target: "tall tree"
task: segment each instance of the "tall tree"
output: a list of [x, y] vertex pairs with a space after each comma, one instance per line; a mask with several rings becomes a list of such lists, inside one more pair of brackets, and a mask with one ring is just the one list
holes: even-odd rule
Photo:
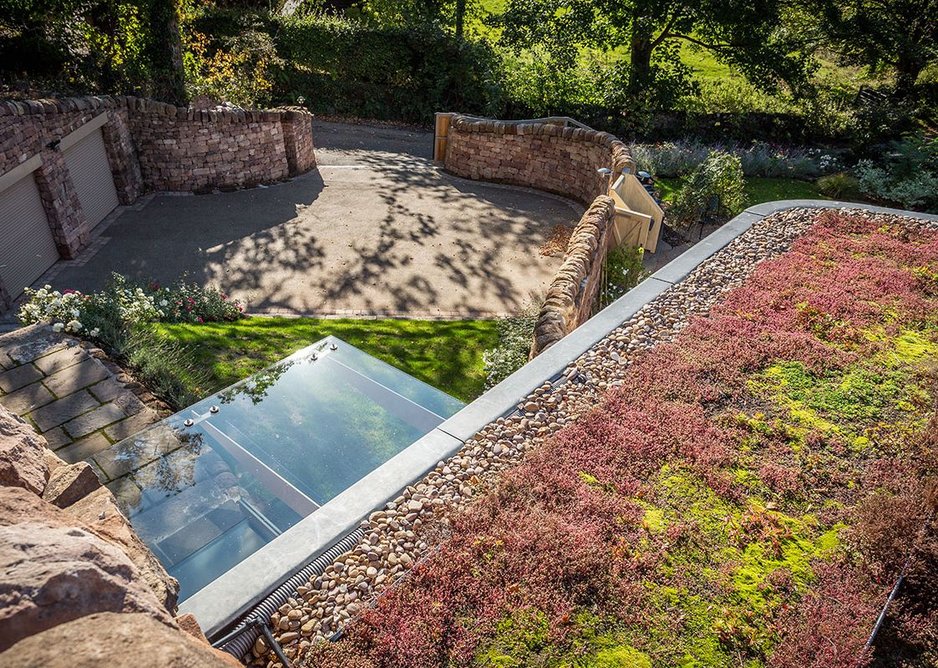
[[938, 57], [938, 0], [830, 0], [823, 5], [823, 27], [842, 55], [849, 61], [880, 72], [892, 69], [895, 75], [895, 88], [898, 95], [905, 97], [910, 95], [921, 72]]
[[182, 107], [188, 103], [185, 86], [185, 74], [179, 25], [179, 14], [177, 0], [149, 0], [149, 29], [148, 50], [153, 82], [153, 97]]
[[780, 81], [796, 84], [803, 82], [808, 68], [808, 60], [795, 49], [794, 43], [780, 27], [784, 0], [510, 0], [500, 22], [504, 28], [502, 39], [506, 45], [517, 48], [527, 48], [540, 44], [546, 45], [553, 57], [562, 62], [572, 63], [582, 45], [608, 49], [625, 49], [629, 55], [628, 93], [637, 98], [647, 87], [655, 85], [656, 63], [668, 62], [679, 66], [678, 45], [682, 42], [690, 42], [714, 53], [722, 61], [735, 65], [755, 83], [772, 90]]

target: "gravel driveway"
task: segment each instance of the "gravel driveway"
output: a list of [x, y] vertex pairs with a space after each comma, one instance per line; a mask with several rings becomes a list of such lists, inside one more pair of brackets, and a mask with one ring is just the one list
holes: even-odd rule
[[55, 287], [90, 291], [101, 287], [113, 271], [138, 279], [168, 282], [185, 273], [198, 282], [215, 284], [246, 303], [250, 312], [433, 317], [486, 316], [508, 312], [525, 304], [530, 293], [543, 292], [561, 262], [559, 257], [542, 257], [537, 251], [555, 224], [574, 225], [581, 209], [565, 200], [536, 192], [466, 181], [445, 175], [430, 163], [431, 133], [316, 121], [314, 131], [319, 169], [288, 182], [237, 192], [202, 195], [157, 195], [144, 205], [125, 209], [78, 260], [58, 263], [47, 278]]

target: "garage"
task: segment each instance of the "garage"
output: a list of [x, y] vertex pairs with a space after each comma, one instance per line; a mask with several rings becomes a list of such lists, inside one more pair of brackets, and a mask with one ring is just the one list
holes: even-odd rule
[[40, 161], [36, 160], [0, 177], [0, 238], [3, 242], [0, 246], [0, 280], [12, 298], [17, 297], [59, 259], [59, 254], [48, 223], [33, 173]]
[[107, 119], [106, 114], [102, 114], [62, 139], [61, 148], [77, 195], [90, 229], [98, 225], [119, 203], [117, 194], [108, 160], [101, 128]]

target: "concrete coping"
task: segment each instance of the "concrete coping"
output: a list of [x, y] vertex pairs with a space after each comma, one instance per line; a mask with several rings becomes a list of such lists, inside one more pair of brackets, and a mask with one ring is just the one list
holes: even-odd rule
[[783, 200], [750, 207], [647, 279], [413, 444], [340, 494], [312, 514], [183, 603], [179, 613], [194, 613], [207, 636], [216, 638], [232, 623], [247, 613], [279, 585], [353, 531], [370, 513], [381, 508], [410, 485], [420, 480], [440, 462], [457, 453], [469, 439], [490, 423], [518, 409], [521, 401], [546, 382], [559, 378], [570, 364], [646, 305], [680, 281], [763, 218], [778, 212], [796, 208], [857, 209], [878, 213], [892, 214], [938, 222], [938, 216], [887, 208], [844, 202], [817, 200]]

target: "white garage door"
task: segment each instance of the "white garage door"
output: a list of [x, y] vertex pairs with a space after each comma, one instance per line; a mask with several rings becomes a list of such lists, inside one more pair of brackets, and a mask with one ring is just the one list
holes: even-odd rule
[[119, 203], [108, 160], [101, 130], [97, 129], [64, 150], [64, 157], [90, 229], [100, 223]]
[[42, 204], [33, 174], [31, 173], [0, 192], [0, 278], [11, 297], [16, 298], [27, 287], [42, 275], [46, 269], [60, 258]]

